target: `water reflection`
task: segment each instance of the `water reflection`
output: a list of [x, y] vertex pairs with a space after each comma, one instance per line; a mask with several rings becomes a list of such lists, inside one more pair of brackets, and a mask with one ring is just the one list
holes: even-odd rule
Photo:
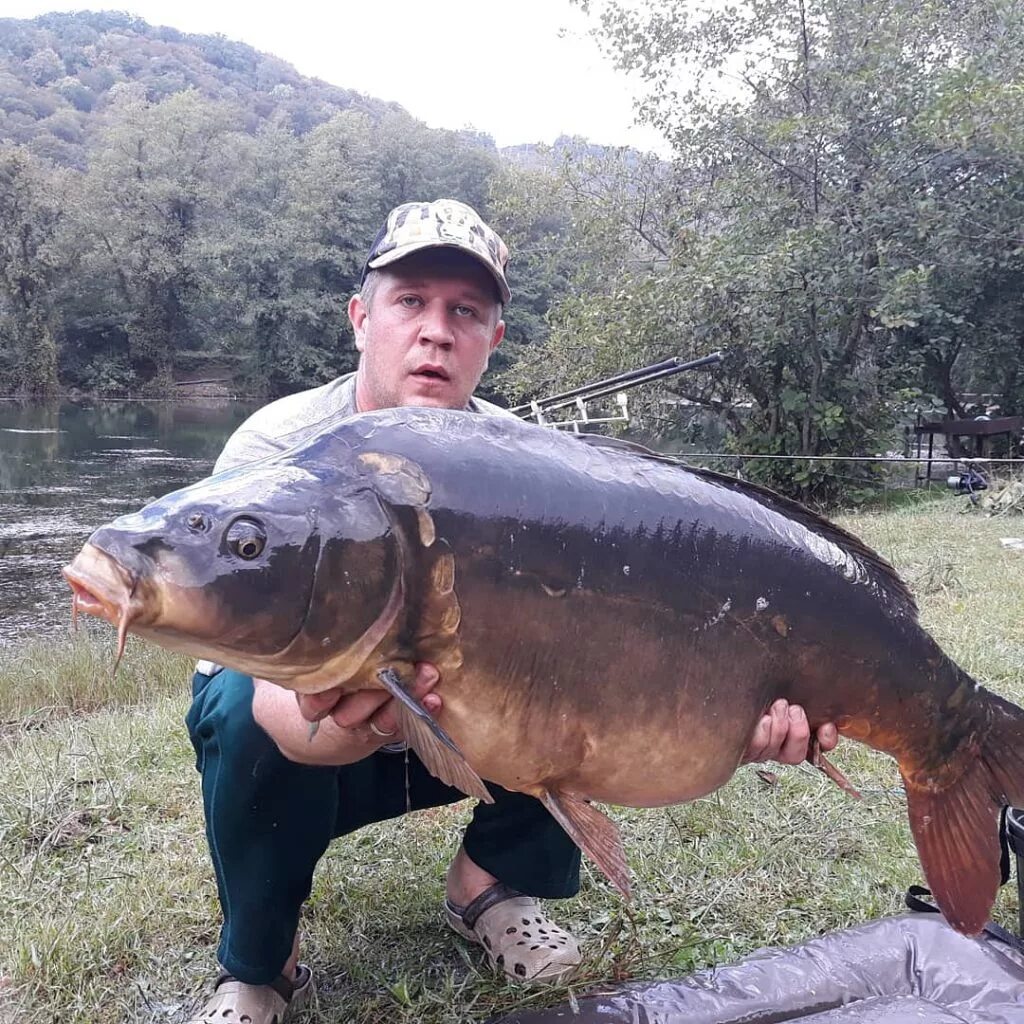
[[32, 404], [0, 401], [0, 647], [16, 645], [24, 639], [65, 634], [69, 626], [69, 594], [59, 572], [96, 526], [208, 473], [227, 437], [253, 409], [251, 405], [230, 402], [160, 403], [131, 402], [75, 404], [70, 403]]

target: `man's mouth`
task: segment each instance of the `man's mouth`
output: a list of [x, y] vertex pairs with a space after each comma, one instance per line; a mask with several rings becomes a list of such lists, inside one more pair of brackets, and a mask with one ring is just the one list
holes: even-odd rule
[[413, 371], [412, 376], [423, 379], [438, 382], [446, 382], [450, 379], [448, 374], [443, 367], [433, 364], [425, 364]]

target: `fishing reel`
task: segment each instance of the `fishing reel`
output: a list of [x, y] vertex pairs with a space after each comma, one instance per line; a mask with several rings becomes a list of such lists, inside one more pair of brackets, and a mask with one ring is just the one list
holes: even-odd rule
[[947, 476], [947, 487], [958, 494], [966, 495], [973, 504], [977, 502], [979, 492], [988, 489], [988, 480], [981, 471], [972, 466], [968, 466], [958, 474]]

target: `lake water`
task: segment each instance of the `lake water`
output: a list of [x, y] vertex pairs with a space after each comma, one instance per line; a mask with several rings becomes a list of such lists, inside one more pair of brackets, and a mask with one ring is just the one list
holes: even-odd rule
[[29, 639], [67, 635], [70, 625], [70, 591], [59, 573], [95, 528], [161, 495], [208, 474], [227, 437], [256, 406], [244, 403], [154, 402], [27, 404], [0, 401], [0, 648], [10, 648]]

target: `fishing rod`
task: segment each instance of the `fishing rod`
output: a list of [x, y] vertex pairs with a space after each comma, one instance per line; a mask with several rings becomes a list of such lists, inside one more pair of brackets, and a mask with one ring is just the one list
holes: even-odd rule
[[538, 413], [564, 408], [625, 391], [641, 385], [686, 371], [720, 363], [725, 356], [721, 351], [697, 359], [685, 361], [678, 357], [671, 357], [658, 363], [632, 370], [513, 408], [511, 412], [526, 419]]

